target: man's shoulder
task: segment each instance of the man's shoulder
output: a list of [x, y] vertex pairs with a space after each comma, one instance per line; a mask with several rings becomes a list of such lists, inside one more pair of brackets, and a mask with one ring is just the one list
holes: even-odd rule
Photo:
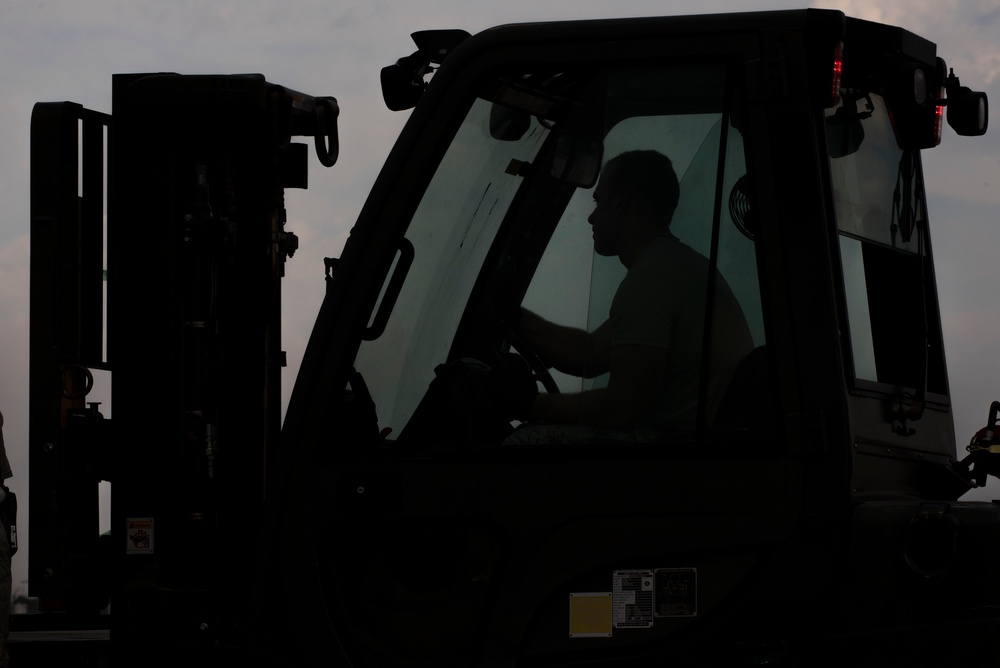
[[652, 239], [644, 250], [634, 268], [641, 271], [649, 271], [658, 272], [662, 271], [673, 272], [679, 270], [692, 271], [708, 267], [708, 260], [702, 255], [679, 239], [671, 235], [662, 235]]

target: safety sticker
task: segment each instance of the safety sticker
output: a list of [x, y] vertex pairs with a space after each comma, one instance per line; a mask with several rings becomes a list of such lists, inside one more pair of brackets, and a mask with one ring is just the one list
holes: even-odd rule
[[654, 620], [653, 598], [654, 594], [654, 573], [650, 570], [622, 570], [613, 572], [613, 593], [614, 627], [619, 629], [628, 628], [651, 628]]
[[668, 569], [656, 569], [655, 574], [655, 610], [656, 617], [693, 617], [697, 615], [697, 570], [693, 568], [670, 568]]
[[609, 591], [595, 593], [570, 593], [569, 606], [569, 634], [570, 638], [599, 637], [612, 637], [612, 595]]
[[153, 518], [127, 518], [126, 537], [127, 537], [126, 554], [153, 554], [154, 542]]

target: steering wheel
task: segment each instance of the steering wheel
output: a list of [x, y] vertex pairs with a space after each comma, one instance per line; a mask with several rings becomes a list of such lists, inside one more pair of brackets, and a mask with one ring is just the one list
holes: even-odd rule
[[519, 336], [509, 327], [505, 327], [505, 336], [501, 351], [507, 353], [512, 345], [528, 365], [531, 370], [533, 378], [541, 383], [547, 393], [556, 394], [561, 391], [552, 376], [549, 369], [538, 355], [531, 347], [523, 337]]

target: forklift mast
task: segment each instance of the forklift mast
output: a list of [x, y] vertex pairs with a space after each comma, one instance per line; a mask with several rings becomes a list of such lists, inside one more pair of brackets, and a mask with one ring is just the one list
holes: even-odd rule
[[[930, 42], [900, 28], [848, 18], [836, 10], [799, 11], [510, 25], [471, 36], [461, 31], [415, 32], [416, 52], [381, 70], [384, 99], [391, 110], [413, 109], [338, 260], [327, 263], [327, 290], [278, 436], [280, 276], [295, 237], [284, 230], [283, 188], [305, 186], [305, 149], [289, 137], [313, 135], [322, 164], [335, 160], [335, 100], [301, 95], [254, 76], [116, 75], [110, 118], [68, 103], [36, 106], [32, 141], [31, 588], [48, 610], [93, 614], [112, 602], [112, 642], [117, 661], [155, 644], [164, 663], [237, 660], [249, 665], [504, 666], [795, 665], [822, 655], [848, 665], [901, 665], [986, 656], [1000, 598], [996, 507], [957, 500], [993, 470], [994, 429], [983, 431], [973, 460], [958, 462], [920, 154], [938, 145], [945, 120], [962, 136], [987, 132], [987, 96], [961, 85]], [[651, 303], [684, 289], [701, 300], [701, 316], [679, 335], [693, 342], [684, 394], [661, 407], [672, 419], [590, 432], [583, 400], [557, 425], [522, 424], [509, 412], [516, 386], [498, 379], [530, 373], [530, 392], [573, 395], [607, 391], [610, 381], [586, 348], [580, 366], [559, 371], [516, 328], [525, 311], [585, 334], [602, 331], [632, 267], [596, 252], [595, 187], [610, 160], [638, 153], [669, 157], [680, 190], [667, 235], [695, 270], [653, 289]], [[113, 482], [111, 534], [96, 536], [97, 481]], [[111, 419], [89, 398], [105, 372], [113, 378]]]
[[[115, 602], [112, 635], [129, 643], [204, 642], [215, 637], [219, 618], [235, 624], [250, 607], [255, 545], [259, 542], [267, 485], [280, 434], [281, 278], [298, 241], [285, 227], [284, 189], [307, 187], [307, 145], [290, 141], [293, 136], [314, 136], [320, 161], [329, 166], [337, 159], [337, 100], [306, 95], [267, 82], [261, 75], [189, 76], [162, 73], [113, 77], [113, 115], [100, 114], [71, 103], [38, 103], [32, 116], [31, 403], [30, 477], [32, 537], [29, 566], [30, 595], [39, 597], [41, 610], [86, 618]], [[112, 483], [111, 533], [98, 535], [98, 481]], [[113, 414], [104, 415], [95, 396], [110, 398]]]

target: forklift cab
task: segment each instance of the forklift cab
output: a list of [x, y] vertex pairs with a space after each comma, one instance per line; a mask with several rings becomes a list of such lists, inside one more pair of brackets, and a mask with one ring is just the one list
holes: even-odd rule
[[[945, 89], [956, 129], [972, 136], [986, 131], [986, 99], [949, 78], [933, 44], [901, 29], [855, 20], [834, 11], [807, 11], [507, 26], [470, 37], [455, 32], [414, 34], [419, 50], [382, 73], [388, 105], [416, 106], [328, 280], [327, 294], [291, 398], [284, 427], [285, 479], [275, 511], [275, 562], [284, 604], [316, 612], [287, 630], [314, 662], [345, 656], [355, 665], [653, 665], [670, 657], [696, 662], [707, 656], [753, 662], [772, 651], [787, 656], [837, 637], [881, 639], [898, 620], [888, 600], [870, 609], [858, 584], [875, 548], [854, 536], [855, 524], [895, 531], [927, 500], [955, 501], [970, 485], [953, 471], [955, 447], [919, 151], [939, 142]], [[654, 302], [681, 288], [700, 296], [703, 318], [680, 335], [696, 340], [686, 395], [690, 419], [660, 426], [651, 437], [587, 431], [511, 446], [509, 438], [525, 428], [497, 408], [503, 400], [485, 379], [517, 355], [533, 370], [540, 392], [574, 394], [608, 387], [607, 374], [585, 379], [552, 371], [509, 324], [521, 308], [573, 329], [593, 332], [606, 322], [627, 271], [620, 258], [596, 254], [589, 218], [604, 164], [631, 151], [655, 151], [671, 159], [681, 193], [667, 233], [706, 269], [673, 276], [646, 290]], [[904, 510], [857, 515], [856, 509], [875, 499], [905, 499]], [[746, 328], [739, 344], [713, 345], [735, 328]], [[739, 321], [719, 315], [725, 298], [738, 304]]]

